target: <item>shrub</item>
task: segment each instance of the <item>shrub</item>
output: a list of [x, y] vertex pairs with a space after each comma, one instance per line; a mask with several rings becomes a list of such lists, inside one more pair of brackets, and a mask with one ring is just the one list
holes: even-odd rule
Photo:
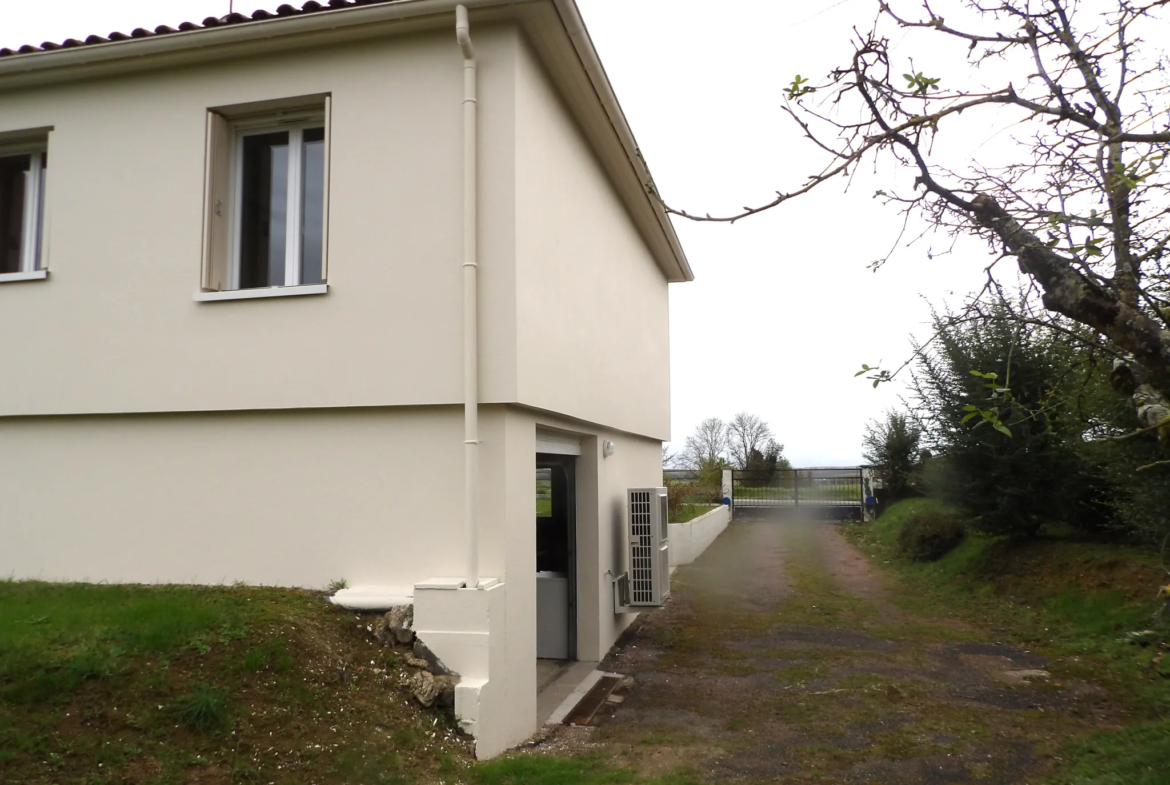
[[966, 534], [965, 527], [962, 521], [954, 515], [936, 511], [921, 511], [909, 517], [898, 534], [898, 547], [901, 552], [914, 561], [922, 562], [937, 561], [954, 549], [962, 542]]
[[868, 463], [880, 469], [885, 481], [883, 500], [896, 501], [906, 497], [920, 461], [921, 428], [908, 413], [888, 411], [883, 421], [870, 421], [866, 426], [866, 433], [863, 440], [864, 458]]
[[668, 490], [668, 512], [670, 521], [677, 522], [684, 513], [683, 506], [698, 504], [706, 505], [711, 504], [720, 504], [722, 500], [721, 484], [707, 484], [691, 481], [667, 481], [666, 486]]
[[[1019, 321], [1005, 306], [994, 306], [971, 320], [936, 314], [933, 325], [938, 336], [918, 354], [913, 374], [914, 416], [925, 425], [924, 440], [942, 459], [924, 473], [925, 491], [973, 514], [970, 526], [990, 535], [1036, 536], [1045, 524], [1056, 521], [1089, 531], [1109, 523], [1111, 488], [1099, 467], [1086, 457], [1087, 443], [1114, 430], [1087, 396], [1108, 383], [1106, 363], [1094, 361], [1065, 335]], [[993, 414], [998, 430], [980, 412]]]
[[683, 499], [685, 494], [684, 489], [691, 484], [667, 480], [666, 485], [668, 492], [668, 517], [670, 521], [677, 521], [682, 509]]

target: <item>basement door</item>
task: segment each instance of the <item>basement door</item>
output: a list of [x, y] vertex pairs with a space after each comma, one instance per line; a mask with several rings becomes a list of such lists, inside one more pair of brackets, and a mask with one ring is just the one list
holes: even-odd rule
[[536, 531], [537, 657], [541, 659], [564, 660], [576, 659], [576, 524], [575, 471], [576, 455], [536, 453]]

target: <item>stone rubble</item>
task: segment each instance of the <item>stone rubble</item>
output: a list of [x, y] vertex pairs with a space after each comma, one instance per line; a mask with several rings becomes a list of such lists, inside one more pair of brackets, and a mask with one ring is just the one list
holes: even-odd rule
[[392, 648], [402, 645], [411, 645], [410, 650], [403, 657], [403, 661], [409, 672], [402, 674], [401, 683], [408, 688], [420, 705], [428, 708], [436, 705], [448, 707], [454, 707], [454, 692], [459, 679], [422, 641], [417, 639], [413, 629], [413, 605], [397, 606], [380, 616], [368, 628], [379, 643]]
[[413, 605], [406, 605], [393, 608], [385, 614], [384, 618], [388, 631], [398, 643], [407, 644], [413, 643], [415, 636], [413, 629]]

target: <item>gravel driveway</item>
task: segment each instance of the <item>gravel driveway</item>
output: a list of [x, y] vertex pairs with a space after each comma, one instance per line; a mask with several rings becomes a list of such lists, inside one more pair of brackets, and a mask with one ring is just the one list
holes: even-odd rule
[[842, 536], [837, 524], [791, 520], [734, 523], [696, 563], [674, 575], [673, 598], [665, 610], [643, 614], [602, 667], [634, 678], [627, 697], [601, 717], [597, 728], [559, 728], [532, 748], [535, 753], [600, 755], [652, 777], [685, 769], [696, 779], [710, 782], [943, 784], [956, 783], [1041, 783], [1064, 739], [1111, 721], [1108, 698], [1099, 688], [1050, 675], [1044, 658], [946, 617], [945, 608], [932, 618], [910, 614], [893, 604], [885, 579]]

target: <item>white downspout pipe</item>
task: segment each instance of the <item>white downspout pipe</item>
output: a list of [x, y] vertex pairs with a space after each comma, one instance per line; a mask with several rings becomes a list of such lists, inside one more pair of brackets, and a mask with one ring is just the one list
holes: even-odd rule
[[463, 347], [465, 487], [464, 491], [466, 554], [465, 578], [467, 588], [478, 588], [479, 581], [477, 508], [478, 500], [478, 398], [477, 249], [477, 63], [470, 35], [468, 12], [463, 4], [456, 7], [456, 36], [464, 58], [463, 121]]

